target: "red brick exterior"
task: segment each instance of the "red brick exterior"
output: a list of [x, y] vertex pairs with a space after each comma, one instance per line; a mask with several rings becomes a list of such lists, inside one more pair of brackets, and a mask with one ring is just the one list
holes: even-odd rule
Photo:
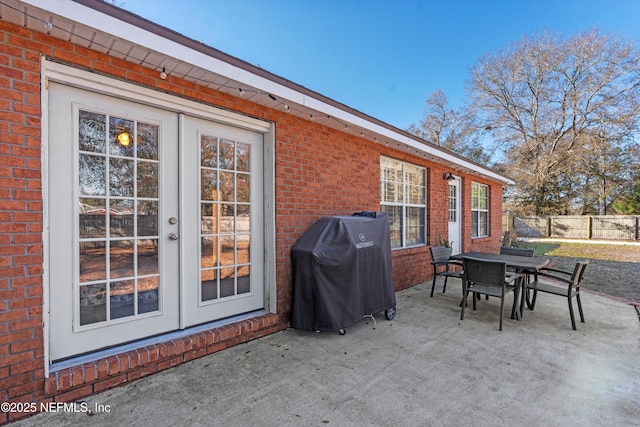
[[[318, 123], [265, 107], [171, 76], [162, 81], [156, 71], [37, 32], [0, 21], [0, 385], [0, 401], [23, 402], [71, 401], [168, 368], [184, 362], [288, 327], [292, 298], [290, 249], [303, 233], [320, 217], [366, 210], [379, 211], [380, 156], [385, 155], [426, 167], [428, 187], [428, 237], [431, 244], [436, 243], [437, 231], [447, 230], [447, 183], [441, 175], [451, 169], [347, 133], [324, 127]], [[274, 122], [276, 131], [276, 261], [277, 315], [267, 315], [129, 352], [55, 372], [45, 379], [43, 329], [43, 211], [41, 133], [41, 59], [43, 55], [52, 60], [59, 61], [169, 93]], [[497, 250], [501, 236], [502, 189], [499, 183], [463, 176], [463, 250]], [[396, 289], [400, 290], [430, 279], [429, 250], [425, 247], [393, 251], [393, 276]], [[491, 237], [471, 240], [470, 189], [473, 180], [489, 185], [491, 206]], [[26, 415], [1, 413], [0, 424]]]

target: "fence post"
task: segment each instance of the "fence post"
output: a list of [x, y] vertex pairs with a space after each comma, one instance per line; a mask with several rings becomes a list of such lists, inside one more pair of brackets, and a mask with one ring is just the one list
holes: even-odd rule
[[552, 223], [551, 216], [548, 216], [547, 219], [547, 237], [551, 237], [552, 233]]
[[588, 216], [588, 226], [587, 235], [587, 239], [592, 239], [593, 220], [593, 218], [592, 216]]

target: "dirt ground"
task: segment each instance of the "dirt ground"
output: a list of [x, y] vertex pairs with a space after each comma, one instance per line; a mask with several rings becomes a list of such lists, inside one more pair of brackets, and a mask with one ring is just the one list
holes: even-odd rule
[[640, 303], [640, 245], [579, 243], [563, 242], [525, 242], [520, 246], [534, 247], [536, 251], [536, 256], [545, 256], [551, 258], [554, 262], [554, 267], [566, 270], [572, 270], [575, 266], [576, 261], [583, 259], [589, 259], [590, 263], [586, 268], [582, 287]]

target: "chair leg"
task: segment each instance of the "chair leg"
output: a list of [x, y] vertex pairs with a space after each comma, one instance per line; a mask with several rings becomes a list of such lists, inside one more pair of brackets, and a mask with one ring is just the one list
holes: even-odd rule
[[463, 320], [464, 318], [465, 309], [467, 297], [468, 295], [468, 290], [466, 289], [466, 285], [463, 281], [463, 299], [461, 303], [462, 310], [461, 311], [461, 316], [460, 320]]
[[499, 331], [502, 331], [503, 329], [503, 320], [504, 302], [504, 294], [501, 299], [500, 316]]
[[534, 310], [537, 297], [537, 289], [534, 289], [533, 292], [533, 297], [532, 299], [529, 307], [532, 312]]
[[571, 320], [573, 330], [577, 330], [575, 321], [573, 309], [572, 304], [572, 300], [570, 296], [567, 298], [568, 302], [569, 309]]
[[433, 297], [434, 293], [435, 286], [436, 282], [436, 280], [438, 276], [435, 272], [434, 274], [434, 278], [433, 279], [431, 292], [430, 296]]
[[443, 289], [442, 293], [445, 293], [446, 289], [447, 282], [448, 276], [445, 276], [444, 279]]
[[585, 323], [585, 321], [584, 317], [579, 293], [576, 293], [576, 298], [578, 306], [580, 317], [582, 323]]

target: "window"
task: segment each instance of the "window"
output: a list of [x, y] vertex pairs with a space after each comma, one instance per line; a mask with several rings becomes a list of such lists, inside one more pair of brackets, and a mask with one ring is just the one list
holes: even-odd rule
[[405, 247], [425, 244], [426, 240], [426, 169], [421, 167], [386, 157], [381, 157], [380, 163], [381, 169], [381, 211], [388, 213], [390, 224], [391, 244], [393, 248]]
[[489, 222], [488, 186], [478, 183], [472, 182], [472, 238], [480, 237], [484, 237], [488, 236]]
[[449, 188], [449, 222], [457, 222], [457, 185], [451, 185], [450, 183]]

